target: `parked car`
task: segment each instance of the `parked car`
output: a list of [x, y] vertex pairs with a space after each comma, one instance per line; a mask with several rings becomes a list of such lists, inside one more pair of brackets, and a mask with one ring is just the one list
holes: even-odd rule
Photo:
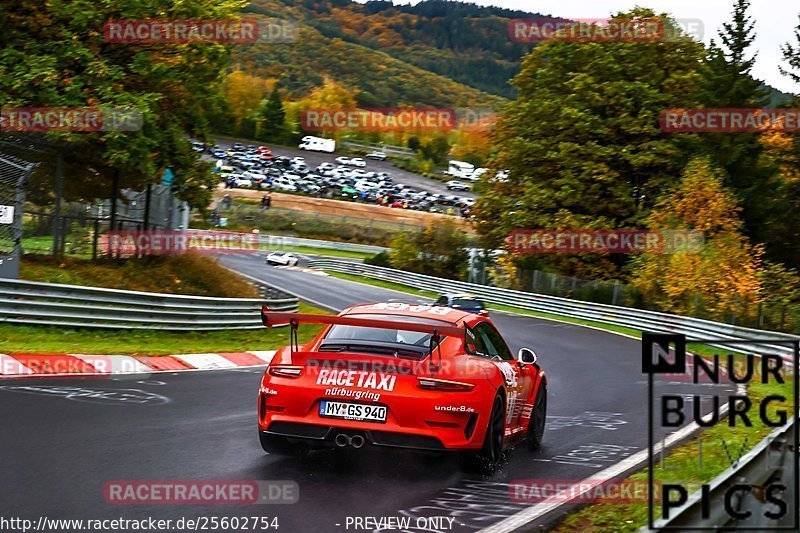
[[275, 158], [274, 163], [275, 164], [284, 168], [289, 168], [291, 165], [291, 158], [290, 158], [286, 156], [279, 156]]
[[456, 206], [463, 209], [466, 208], [471, 208], [475, 203], [475, 199], [471, 198], [461, 198], [456, 204]]
[[454, 206], [458, 200], [458, 197], [454, 196], [450, 195], [452, 196], [440, 196], [439, 203], [443, 205], [452, 206]]
[[378, 151], [374, 151], [366, 155], [365, 158], [370, 159], [379, 160], [383, 161], [387, 159], [387, 155], [383, 152]]
[[272, 182], [272, 189], [277, 190], [289, 192], [294, 192], [298, 190], [295, 184], [285, 176], [281, 176], [273, 179]]
[[445, 183], [448, 190], [468, 191], [472, 190], [470, 186], [464, 183], [457, 180], [452, 180]]
[[345, 156], [340, 156], [335, 158], [335, 161], [341, 165], [349, 165], [350, 163], [350, 158]]
[[366, 162], [364, 159], [360, 158], [351, 158], [348, 164], [352, 166], [359, 167], [366, 167]]
[[245, 187], [252, 187], [252, 181], [242, 176], [243, 177], [235, 177], [233, 180], [233, 186], [238, 188]]

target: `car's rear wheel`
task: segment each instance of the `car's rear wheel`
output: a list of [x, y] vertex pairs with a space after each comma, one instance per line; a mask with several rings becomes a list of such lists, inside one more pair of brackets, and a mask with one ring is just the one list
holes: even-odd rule
[[496, 396], [493, 405], [482, 448], [475, 458], [477, 463], [477, 468], [480, 473], [487, 476], [494, 474], [503, 459], [504, 437], [505, 426], [504, 419], [504, 404], [501, 396]]
[[541, 447], [543, 439], [546, 421], [547, 405], [547, 393], [546, 386], [543, 384], [539, 386], [526, 438], [529, 448], [533, 450], [537, 450]]

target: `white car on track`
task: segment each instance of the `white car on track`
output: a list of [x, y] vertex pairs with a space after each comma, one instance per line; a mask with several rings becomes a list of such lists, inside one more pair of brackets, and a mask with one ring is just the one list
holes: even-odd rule
[[287, 252], [274, 251], [267, 255], [266, 259], [266, 263], [270, 265], [293, 266], [297, 265], [300, 259], [295, 255], [291, 253]]

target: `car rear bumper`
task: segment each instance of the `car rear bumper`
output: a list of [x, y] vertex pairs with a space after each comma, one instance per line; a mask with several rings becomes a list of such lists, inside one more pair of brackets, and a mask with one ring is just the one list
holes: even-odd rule
[[[371, 429], [367, 430], [333, 426], [287, 422], [273, 422], [266, 431], [261, 431], [262, 435], [279, 436], [294, 440], [302, 441], [312, 446], [323, 447], [337, 447], [337, 436], [342, 435], [347, 436], [348, 446], [353, 437], [359, 435], [364, 439], [364, 443], [376, 446], [433, 451], [444, 451], [449, 450], [438, 437], [397, 432], [393, 432]], [[342, 447], [343, 440], [339, 439], [338, 447]]]

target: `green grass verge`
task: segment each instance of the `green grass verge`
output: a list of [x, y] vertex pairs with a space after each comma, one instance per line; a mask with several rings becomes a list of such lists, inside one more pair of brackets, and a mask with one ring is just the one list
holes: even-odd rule
[[[75, 353], [105, 355], [117, 354], [164, 355], [183, 353], [198, 353], [239, 352], [253, 350], [270, 350], [279, 348], [289, 343], [289, 328], [242, 330], [168, 332], [145, 330], [127, 330], [121, 331], [87, 328], [71, 329], [47, 326], [28, 326], [0, 324], [0, 353]], [[301, 344], [308, 341], [319, 332], [321, 326], [304, 326], [299, 329], [299, 340]], [[300, 312], [323, 313], [327, 312], [312, 306], [300, 303]]]
[[364, 278], [360, 276], [330, 271], [325, 271], [332, 277], [353, 281], [378, 287], [388, 289], [395, 290], [412, 294], [416, 296], [421, 296], [434, 298], [438, 298], [439, 294], [430, 291], [418, 290], [408, 286], [396, 283], [379, 280]]
[[225, 268], [214, 258], [197, 254], [171, 255], [140, 258], [86, 260], [72, 257], [57, 258], [49, 256], [27, 255], [22, 258], [20, 269], [20, 277], [25, 280], [117, 289], [174, 294], [239, 298], [257, 298], [259, 294], [257, 289], [248, 281]]

